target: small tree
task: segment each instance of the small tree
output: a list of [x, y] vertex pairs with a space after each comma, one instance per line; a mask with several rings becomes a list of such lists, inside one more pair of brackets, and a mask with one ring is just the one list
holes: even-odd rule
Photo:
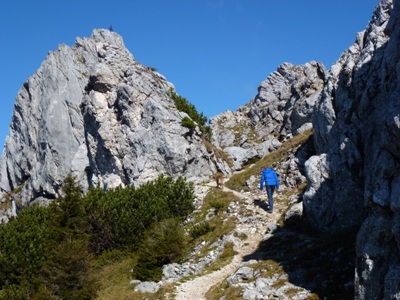
[[44, 276], [46, 280], [48, 290], [54, 299], [77, 299], [88, 300], [96, 298], [96, 292], [97, 286], [93, 276], [91, 274], [91, 264], [92, 256], [88, 251], [88, 241], [84, 239], [73, 239], [71, 240], [66, 240], [55, 246], [52, 251], [42, 270]]
[[52, 226], [55, 231], [52, 235], [61, 241], [65, 239], [77, 238], [80, 237], [88, 232], [88, 224], [83, 200], [83, 196], [80, 185], [78, 184], [73, 176], [69, 175], [65, 178], [62, 190], [64, 195], [51, 204], [50, 206], [53, 222]]
[[80, 185], [76, 181], [74, 177], [69, 175], [65, 179], [62, 189], [64, 195], [49, 206], [50, 214], [52, 219], [51, 226], [51, 239], [53, 243], [50, 250], [46, 261], [42, 268], [42, 277], [46, 283], [47, 289], [53, 297], [63, 299], [93, 299], [96, 294], [96, 289], [95, 282], [90, 274], [91, 256], [89, 252], [89, 224], [85, 209], [83, 196]]
[[186, 255], [187, 247], [187, 241], [185, 235], [184, 230], [179, 221], [172, 219], [168, 219], [155, 224], [146, 234], [145, 238], [138, 251], [138, 259], [136, 267], [134, 269], [134, 276], [141, 280], [160, 280], [162, 273], [162, 266], [166, 264], [178, 261]]
[[48, 258], [48, 254], [51, 246], [51, 237], [49, 229], [49, 217], [47, 209], [36, 204], [21, 210], [17, 218], [12, 218], [8, 223], [0, 225], [0, 299], [28, 299], [30, 295], [35, 294], [43, 284], [41, 277], [41, 267]]
[[79, 186], [72, 177], [68, 176], [63, 187], [64, 196], [54, 201], [47, 207], [42, 207], [38, 205], [33, 205], [23, 209], [16, 218], [12, 218], [9, 223], [0, 225], [0, 299], [93, 299], [96, 295], [96, 288], [90, 274], [91, 256], [88, 251], [88, 224], [82, 200], [82, 194]]

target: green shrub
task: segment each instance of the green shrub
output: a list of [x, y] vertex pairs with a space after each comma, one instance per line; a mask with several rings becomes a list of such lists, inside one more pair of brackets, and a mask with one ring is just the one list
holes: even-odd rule
[[63, 186], [64, 196], [52, 202], [49, 207], [42, 207], [38, 205], [33, 205], [22, 210], [16, 218], [12, 218], [9, 223], [0, 225], [0, 299], [49, 299], [53, 298], [70, 299], [92, 299], [96, 294], [96, 289], [89, 273], [91, 259], [88, 250], [88, 236], [86, 232], [88, 228], [79, 185], [75, 184], [74, 177], [68, 176]]
[[140, 280], [152, 280], [157, 281], [161, 279], [162, 273], [162, 266], [169, 263], [176, 262], [183, 258], [186, 253], [188, 247], [183, 227], [179, 221], [174, 219], [168, 219], [154, 224], [151, 229], [146, 232], [145, 238], [139, 249], [137, 254], [138, 256], [137, 263], [134, 269], [134, 277]]
[[191, 130], [195, 129], [196, 125], [193, 120], [187, 117], [184, 117], [181, 122], [181, 125], [190, 129]]
[[175, 218], [183, 221], [193, 210], [194, 191], [193, 184], [186, 182], [184, 178], [180, 177], [175, 181], [170, 177], [160, 176], [158, 179], [144, 184], [137, 188], [132, 185], [125, 188], [119, 188], [113, 189], [106, 192], [99, 188], [91, 188], [86, 197], [86, 206], [92, 230], [91, 248], [93, 252], [100, 253], [106, 250], [115, 249], [127, 249], [136, 250], [143, 238], [144, 233], [153, 223], [161, 221], [165, 219]]
[[211, 207], [215, 209], [215, 214], [216, 214], [220, 213], [218, 212], [226, 208], [227, 207], [227, 203], [219, 201], [210, 201], [209, 204]]
[[[210, 126], [206, 125], [207, 121], [207, 117], [203, 113], [199, 113], [194, 105], [189, 102], [186, 98], [182, 97], [176, 94], [171, 88], [168, 93], [168, 96], [174, 100], [175, 105], [178, 110], [187, 113], [191, 120], [198, 124], [200, 130], [206, 139], [210, 140], [212, 131]], [[182, 126], [190, 128], [195, 128], [195, 125], [186, 120], [184, 121], [185, 118], [188, 119], [187, 117], [182, 119]]]
[[106, 191], [99, 187], [92, 187], [85, 196], [85, 201], [88, 218], [91, 230], [91, 235], [90, 248], [92, 252], [99, 254], [106, 250], [119, 249], [123, 249], [127, 247], [135, 247], [141, 239], [140, 220], [136, 216], [136, 211], [140, 205], [134, 196], [136, 191], [134, 185], [123, 188], [120, 187]]
[[33, 294], [41, 284], [41, 268], [48, 257], [48, 252], [51, 245], [50, 240], [49, 221], [50, 221], [47, 209], [38, 205], [33, 205], [19, 212], [18, 218], [12, 218], [8, 223], [0, 225], [0, 291], [0, 299], [28, 299], [28, 295]]
[[[94, 254], [106, 253], [101, 258], [99, 264], [120, 259], [129, 250], [150, 247], [155, 252], [151, 258], [149, 272], [160, 267], [160, 263], [173, 261], [180, 258], [185, 251], [185, 238], [181, 224], [193, 210], [194, 191], [193, 184], [186, 182], [184, 178], [173, 179], [163, 176], [138, 188], [131, 186], [113, 189], [107, 192], [99, 188], [91, 188], [87, 195], [83, 196], [80, 187], [72, 176], [67, 176], [63, 186], [63, 197], [56, 199], [47, 207], [35, 205], [24, 208], [17, 217], [4, 224], [0, 224], [0, 299], [92, 299], [96, 297], [97, 286], [92, 274]], [[155, 224], [162, 224], [156, 227], [162, 228], [161, 235], [154, 231], [146, 235], [147, 247], [139, 247], [146, 233]], [[148, 264], [148, 260], [142, 259], [141, 263]], [[166, 252], [157, 246], [166, 248]], [[174, 221], [164, 221], [167, 219], [174, 219]]]
[[117, 249], [110, 249], [112, 250], [107, 250], [102, 253], [98, 256], [96, 258], [96, 267], [101, 267], [111, 263], [119, 262], [130, 257], [131, 257], [131, 252], [121, 250]]
[[210, 225], [210, 223], [208, 222], [204, 222], [193, 226], [193, 227], [190, 231], [190, 236], [193, 238], [191, 239], [195, 239], [212, 231], [213, 229]]

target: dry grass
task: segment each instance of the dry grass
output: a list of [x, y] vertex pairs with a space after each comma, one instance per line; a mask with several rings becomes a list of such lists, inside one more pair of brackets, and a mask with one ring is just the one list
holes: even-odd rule
[[[262, 254], [263, 259], [251, 266], [260, 272], [260, 277], [271, 277], [277, 274], [287, 275], [288, 279], [283, 278], [275, 282], [275, 287], [282, 286], [288, 281], [300, 287], [304, 287], [314, 292], [308, 299], [321, 299], [325, 296], [336, 296], [342, 299], [350, 299], [346, 294], [349, 290], [342, 287], [353, 277], [353, 265], [349, 264], [353, 254], [354, 234], [353, 232], [336, 236], [325, 236], [315, 232], [301, 220], [286, 226], [282, 219], [277, 222], [281, 227], [272, 238], [260, 244], [259, 248], [253, 253], [243, 259], [249, 260]], [[214, 188], [211, 188], [204, 200], [204, 205], [194, 216], [194, 221], [188, 227], [207, 221], [213, 229], [205, 234], [192, 240], [192, 246], [204, 241], [205, 245], [197, 257], [202, 257], [212, 250], [211, 245], [223, 236], [232, 233], [236, 226], [236, 219], [225, 210], [232, 201], [242, 201], [232, 193]], [[145, 294], [135, 293], [132, 286], [128, 284], [131, 279], [130, 270], [133, 264], [133, 259], [127, 259], [104, 267], [97, 273], [102, 286], [99, 292], [99, 299], [103, 300], [107, 299], [166, 299], [166, 294], [172, 295], [174, 290], [174, 284], [165, 285], [157, 294]], [[285, 160], [293, 150], [309, 140], [314, 132], [310, 130], [284, 143], [281, 148], [264, 157], [242, 172], [231, 177], [225, 186], [238, 191], [247, 189], [245, 183], [253, 174], [257, 176], [266, 165]], [[210, 289], [206, 295], [207, 299], [242, 299], [242, 289], [238, 287], [230, 287], [225, 280]], [[218, 260], [207, 267], [206, 272], [210, 272], [221, 268], [229, 263], [236, 253], [231, 244], [227, 243], [224, 251]], [[286, 191], [281, 196], [282, 206], [287, 207], [289, 198], [292, 194], [304, 192], [305, 183], [294, 191]], [[328, 285], [326, 289], [316, 283], [316, 274]], [[297, 293], [298, 289], [294, 288], [287, 291], [288, 295]], [[342, 249], [340, 255], [336, 257], [338, 248]], [[333, 268], [338, 270], [332, 275]], [[334, 257], [335, 265], [331, 264]], [[187, 278], [183, 280], [191, 280]]]
[[234, 175], [227, 181], [225, 185], [231, 189], [238, 191], [244, 190], [246, 191], [250, 189], [246, 185], [246, 181], [252, 176], [259, 176], [261, 172], [267, 165], [271, 165], [275, 162], [285, 161], [290, 153], [293, 149], [297, 148], [306, 142], [311, 138], [313, 134], [313, 130], [309, 130], [297, 136], [296, 136], [282, 144], [281, 148], [274, 151], [254, 163], [254, 165], [246, 169], [242, 172]]
[[134, 295], [133, 287], [128, 283], [132, 280], [131, 275], [131, 271], [133, 263], [133, 259], [125, 259], [118, 262], [111, 263], [107, 265], [97, 269], [96, 278], [100, 285], [97, 298], [95, 299], [102, 300], [116, 300], [114, 299], [124, 300], [133, 299]]
[[211, 300], [219, 300], [223, 297], [226, 297], [223, 299], [236, 300], [240, 300], [244, 298], [242, 296], [243, 294], [242, 288], [238, 287], [230, 287], [229, 285], [225, 284], [218, 284], [210, 289], [206, 294], [206, 299]]
[[171, 295], [174, 291], [174, 284], [166, 284], [155, 294], [135, 292], [134, 289], [135, 285], [130, 285], [129, 283], [132, 279], [131, 274], [131, 270], [134, 263], [133, 259], [124, 259], [118, 262], [114, 262], [97, 269], [96, 278], [100, 286], [96, 300], [141, 300], [145, 299], [152, 300], [165, 299], [163, 295], [170, 293]]
[[[225, 161], [226, 161], [231, 168], [233, 164], [232, 161], [227, 154], [227, 153], [211, 144], [211, 142], [204, 138], [201, 139], [206, 147], [206, 148], [209, 153], [213, 152], [215, 157], [218, 161], [218, 159]], [[215, 162], [215, 159], [212, 160]]]
[[5, 199], [3, 203], [3, 201], [0, 201], [0, 210], [4, 210], [3, 211], [10, 209], [12, 205], [11, 206], [11, 201], [7, 199]]

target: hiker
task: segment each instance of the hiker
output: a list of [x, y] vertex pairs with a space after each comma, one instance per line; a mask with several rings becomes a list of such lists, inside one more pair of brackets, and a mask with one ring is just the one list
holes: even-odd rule
[[267, 197], [268, 195], [269, 208], [268, 212], [271, 213], [273, 212], [273, 195], [275, 188], [279, 191], [279, 180], [277, 175], [275, 171], [272, 167], [266, 167], [261, 173], [260, 186], [260, 190], [263, 190], [264, 183], [266, 185]]

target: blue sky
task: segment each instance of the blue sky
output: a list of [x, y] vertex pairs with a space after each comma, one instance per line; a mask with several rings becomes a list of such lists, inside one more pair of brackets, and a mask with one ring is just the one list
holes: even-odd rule
[[114, 30], [123, 37], [125, 45], [138, 62], [156, 69], [175, 85], [177, 92], [192, 103], [209, 118], [228, 109], [233, 111], [245, 104], [256, 95], [259, 84], [283, 62], [302, 64], [312, 60], [324, 62], [327, 70], [354, 41], [357, 32], [364, 30], [371, 18], [378, 0], [170, 0], [96, 0], [18, 0], [1, 2], [0, 23], [2, 45], [0, 55], [0, 145], [4, 144], [9, 128], [15, 98], [21, 86], [39, 67], [49, 52], [56, 50], [59, 44], [74, 45], [76, 37], [90, 37], [94, 28], [108, 28], [111, 24]]

